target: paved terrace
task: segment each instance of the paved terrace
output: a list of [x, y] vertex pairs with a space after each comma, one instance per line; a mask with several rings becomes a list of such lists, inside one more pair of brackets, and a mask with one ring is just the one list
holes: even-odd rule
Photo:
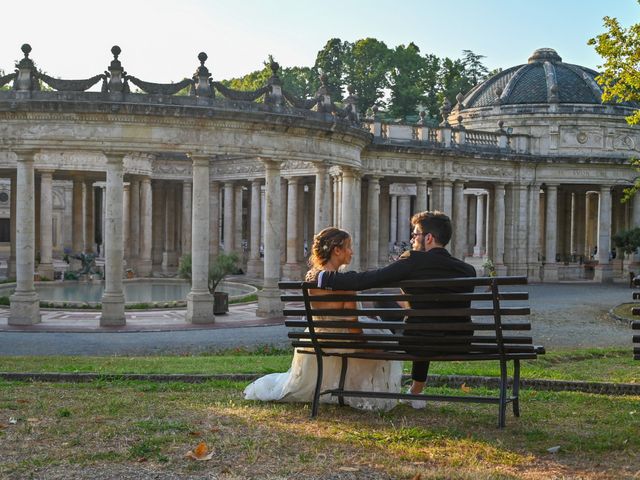
[[[217, 317], [214, 325], [193, 325], [185, 322], [185, 310], [126, 311], [126, 327], [99, 327], [100, 312], [81, 310], [64, 311], [43, 310], [42, 323], [25, 327], [7, 326], [8, 309], [0, 309], [0, 355], [137, 355], [202, 353], [239, 347], [254, 347], [267, 344], [284, 348], [289, 345], [282, 319], [265, 319], [256, 316], [257, 304], [232, 305], [228, 314]], [[618, 304], [631, 301], [631, 290], [623, 283], [605, 284], [579, 283], [540, 284], [528, 286], [531, 297], [533, 336], [535, 342], [546, 346], [548, 350], [559, 348], [631, 346], [631, 332], [628, 325], [610, 317], [607, 312]]]

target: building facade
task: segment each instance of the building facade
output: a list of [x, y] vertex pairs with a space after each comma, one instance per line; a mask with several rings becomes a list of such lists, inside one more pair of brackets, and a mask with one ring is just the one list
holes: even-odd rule
[[116, 46], [107, 72], [84, 80], [57, 80], [38, 71], [29, 57], [31, 47], [23, 45], [24, 56], [15, 72], [0, 78], [0, 111], [0, 242], [5, 241], [9, 275], [18, 281], [11, 303], [10, 324], [30, 324], [40, 320], [33, 272], [52, 279], [55, 259], [67, 252], [97, 253], [106, 260], [101, 325], [124, 323], [123, 273], [129, 268], [139, 276], [174, 270], [183, 254], [193, 254], [193, 286], [187, 300], [187, 319], [195, 323], [214, 321], [206, 279], [209, 262], [222, 250], [241, 252], [247, 274], [264, 278], [258, 306], [260, 315], [278, 315], [281, 310], [277, 280], [301, 278], [314, 233], [331, 224], [353, 233], [353, 269], [370, 269], [386, 264], [409, 240], [411, 214], [428, 208], [445, 211], [454, 221], [454, 236], [449, 247], [453, 254], [474, 263], [480, 271], [488, 258], [500, 274], [527, 275], [533, 281], [584, 279], [606, 281], [623, 274], [635, 258], [624, 259], [612, 246], [611, 235], [640, 224], [640, 198], [621, 204], [623, 191], [636, 177], [629, 162], [640, 144], [640, 130], [625, 123], [634, 105], [603, 105], [594, 71], [564, 63], [553, 49], [537, 49], [526, 64], [505, 70], [458, 98], [456, 106], [442, 105], [443, 122], [434, 128], [421, 121], [414, 125], [385, 123], [376, 118], [358, 119], [357, 100], [352, 94], [337, 107], [323, 85], [313, 99], [298, 99], [282, 88], [276, 63], [267, 85], [252, 92], [237, 92], [211, 79], [203, 52], [194, 77], [175, 84], [148, 83], [124, 72]]

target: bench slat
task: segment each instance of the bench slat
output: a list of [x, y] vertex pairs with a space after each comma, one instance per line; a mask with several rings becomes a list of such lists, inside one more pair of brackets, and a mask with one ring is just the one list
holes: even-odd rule
[[[483, 361], [500, 360], [502, 357], [498, 354], [479, 353], [466, 355], [460, 354], [432, 355], [416, 356], [405, 353], [389, 352], [368, 352], [363, 350], [349, 353], [336, 351], [323, 351], [323, 356], [330, 356], [365, 359], [397, 360], [404, 361], [419, 361], [423, 360], [430, 361]], [[509, 353], [505, 355], [507, 360], [517, 360], [536, 359], [539, 354], [544, 353], [544, 349], [535, 349], [535, 353]], [[314, 349], [304, 349], [298, 348], [298, 353], [307, 354], [315, 354]]]
[[[385, 287], [410, 288], [446, 287], [455, 286], [460, 287], [483, 286], [488, 286], [495, 282], [498, 285], [524, 285], [528, 283], [526, 276], [499, 276], [495, 277], [473, 277], [453, 278], [439, 279], [417, 280], [407, 280], [400, 282], [385, 285]], [[304, 287], [311, 288], [317, 287], [316, 282], [283, 281], [278, 283], [280, 289], [300, 289]]]
[[633, 328], [631, 329], [640, 330], [640, 321], [634, 321], [631, 326]]
[[[482, 292], [477, 293], [461, 293], [439, 294], [418, 294], [412, 295], [399, 293], [391, 294], [387, 293], [369, 294], [337, 294], [329, 293], [325, 295], [311, 295], [309, 300], [313, 302], [354, 301], [366, 302], [387, 301], [404, 301], [423, 302], [421, 301], [436, 302], [465, 301], [492, 301], [492, 293]], [[528, 300], [529, 296], [527, 292], [507, 292], [498, 294], [501, 301], [512, 300]], [[283, 302], [304, 302], [304, 296], [300, 294], [287, 294], [280, 297]]]
[[[370, 398], [410, 399], [424, 401], [441, 401], [464, 402], [469, 402], [491, 404], [499, 404], [499, 397], [490, 397], [467, 395], [461, 396], [422, 394], [418, 395], [381, 392], [375, 392], [371, 393], [367, 392], [350, 391], [346, 390], [342, 391], [335, 389], [323, 391], [322, 394], [329, 394], [336, 396]], [[511, 397], [508, 401], [514, 401]]]
[[[485, 335], [481, 336], [471, 335], [459, 335], [437, 336], [430, 337], [426, 336], [408, 336], [396, 334], [359, 334], [349, 333], [323, 332], [312, 335], [319, 340], [344, 340], [367, 341], [376, 341], [382, 339], [385, 341], [392, 341], [415, 342], [423, 344], [462, 343], [495, 343], [498, 338], [494, 335]], [[532, 337], [528, 336], [503, 336], [504, 343], [510, 343], [533, 344]], [[312, 336], [310, 332], [289, 332], [288, 337], [294, 339], [306, 339], [310, 340]], [[411, 343], [404, 343], [405, 345]]]
[[[431, 323], [378, 322], [369, 322], [338, 320], [319, 320], [313, 322], [314, 328], [369, 328], [399, 330], [447, 331], [482, 330], [495, 330], [495, 326], [493, 323], [475, 322], [453, 322]], [[502, 324], [502, 330], [531, 330], [531, 324], [528, 322], [511, 322]], [[306, 328], [308, 324], [306, 320], [285, 320], [285, 326], [290, 327]]]
[[[392, 351], [402, 351], [410, 349], [412, 354], [416, 355], [421, 354], [429, 355], [433, 353], [435, 347], [439, 353], [446, 352], [474, 355], [473, 354], [499, 353], [497, 344], [446, 345], [400, 345], [396, 342], [389, 343], [377, 342], [331, 341], [324, 341], [320, 343], [323, 350], [328, 349]], [[504, 349], [505, 353], [533, 353], [535, 350], [532, 345], [524, 345], [504, 344]], [[291, 345], [296, 348], [310, 348], [310, 342], [294, 340]]]
[[[396, 308], [384, 309], [368, 308], [346, 309], [318, 309], [312, 308], [310, 313], [314, 316], [325, 316], [346, 317], [367, 316], [371, 317], [380, 316], [431, 317], [459, 317], [482, 316], [494, 316], [494, 308], [459, 308], [415, 309], [408, 309]], [[501, 307], [499, 311], [501, 316], [516, 315], [521, 316], [530, 314], [530, 307]], [[295, 309], [286, 309], [282, 312], [284, 316], [301, 316], [306, 315], [306, 310], [297, 308]]]

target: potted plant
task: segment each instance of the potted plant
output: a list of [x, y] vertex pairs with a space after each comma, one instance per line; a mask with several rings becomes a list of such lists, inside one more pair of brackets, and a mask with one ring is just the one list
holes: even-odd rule
[[[214, 298], [214, 314], [225, 314], [229, 309], [228, 293], [224, 292], [217, 292], [216, 289], [226, 276], [237, 272], [239, 267], [239, 258], [238, 254], [234, 252], [229, 253], [221, 252], [214, 260], [209, 269], [208, 282], [208, 287]], [[180, 265], [179, 272], [182, 277], [191, 279], [192, 265], [192, 259], [190, 254], [186, 254], [180, 260]]]

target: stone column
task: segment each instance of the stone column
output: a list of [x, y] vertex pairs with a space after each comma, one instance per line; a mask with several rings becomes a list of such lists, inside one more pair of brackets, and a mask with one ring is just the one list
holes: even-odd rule
[[260, 255], [261, 233], [261, 203], [260, 199], [261, 189], [261, 181], [258, 179], [254, 179], [251, 184], [251, 207], [250, 230], [250, 255], [247, 270], [248, 275], [257, 277], [263, 274], [263, 265]]
[[508, 269], [508, 275], [527, 275], [527, 241], [528, 219], [527, 198], [528, 192], [527, 186], [522, 184], [509, 184], [505, 204], [508, 208], [505, 209], [505, 263]]
[[332, 214], [333, 219], [332, 223], [335, 227], [339, 225], [340, 203], [338, 194], [339, 194], [338, 176], [333, 174], [331, 178], [333, 187], [332, 195], [333, 205], [333, 216]]
[[152, 232], [153, 230], [152, 215], [153, 208], [152, 207], [153, 195], [150, 177], [143, 177], [141, 181], [140, 202], [140, 251], [139, 260], [137, 266], [138, 272], [138, 276], [145, 277], [149, 277], [152, 272]]
[[10, 246], [10, 253], [8, 265], [8, 271], [7, 275], [9, 279], [16, 279], [16, 244], [17, 240], [16, 235], [16, 222], [17, 188], [16, 175], [12, 174], [10, 178], [10, 237], [11, 241]]
[[220, 182], [216, 181], [210, 181], [210, 218], [209, 222], [210, 234], [209, 258], [210, 264], [216, 259], [219, 254], [220, 246]]
[[[128, 211], [129, 217], [129, 263], [132, 268], [137, 268], [137, 262], [140, 252], [140, 183], [138, 178], [132, 177], [129, 183], [129, 194], [128, 199], [129, 207]], [[126, 193], [125, 195], [125, 202], [126, 200]]]
[[125, 324], [123, 285], [122, 281], [123, 275], [123, 221], [122, 221], [124, 198], [123, 171], [123, 155], [114, 153], [106, 153], [107, 161], [106, 195], [105, 264], [105, 288], [102, 300], [102, 313], [100, 319], [100, 326], [116, 326]]
[[281, 208], [280, 214], [281, 218], [280, 221], [281, 231], [279, 237], [283, 240], [280, 244], [280, 262], [281, 268], [286, 262], [286, 249], [287, 227], [287, 212], [286, 208], [288, 203], [288, 199], [287, 182], [285, 178], [281, 178], [281, 184], [280, 188], [281, 196], [280, 202]]
[[164, 226], [165, 220], [164, 216], [166, 199], [165, 194], [165, 186], [163, 181], [154, 180], [152, 190], [152, 264], [158, 265], [162, 264], [164, 245]]
[[291, 280], [300, 280], [302, 277], [302, 271], [297, 258], [297, 248], [298, 218], [298, 193], [300, 178], [298, 177], [287, 178], [288, 193], [287, 196], [288, 202], [286, 212], [287, 217], [286, 228], [286, 262], [283, 268], [283, 278]]
[[210, 229], [209, 221], [210, 217], [209, 157], [193, 155], [192, 159], [193, 165], [192, 169], [193, 181], [193, 202], [191, 228], [192, 282], [191, 292], [187, 295], [187, 309], [186, 318], [187, 322], [197, 324], [214, 323], [213, 306], [213, 297], [208, 288]]
[[367, 194], [368, 194], [367, 202], [368, 212], [368, 229], [366, 237], [367, 245], [367, 269], [376, 269], [378, 265], [380, 245], [380, 225], [381, 221], [380, 208], [380, 181], [379, 177], [373, 176], [369, 178]]
[[427, 181], [423, 179], [416, 181], [416, 193], [415, 212], [417, 213], [422, 212], [427, 210]]
[[235, 244], [235, 240], [234, 235], [235, 231], [234, 220], [235, 216], [234, 201], [234, 186], [233, 182], [224, 182], [224, 219], [223, 231], [224, 249], [227, 253], [232, 252]]
[[282, 304], [278, 287], [278, 283], [280, 268], [280, 246], [282, 242], [281, 233], [281, 194], [280, 190], [281, 184], [280, 172], [282, 162], [265, 159], [265, 204], [264, 254], [264, 275], [263, 290], [258, 293], [258, 307], [256, 315], [266, 317], [278, 317], [282, 315]]
[[104, 241], [105, 236], [106, 226], [106, 181], [104, 185], [100, 188], [101, 194], [101, 230], [102, 234], [101, 241], [102, 242], [101, 246], [101, 257], [104, 258], [105, 252], [104, 254], [105, 239]]
[[[72, 253], [77, 254], [82, 253], [83, 247], [83, 178], [76, 175], [73, 179], [72, 219]], [[79, 261], [74, 259], [75, 268], [79, 267]]]
[[[631, 211], [630, 228], [640, 228], [640, 194], [636, 193], [633, 197], [632, 202]], [[640, 249], [631, 255], [632, 267], [632, 271], [638, 272], [638, 268], [640, 268]]]
[[459, 180], [454, 182], [453, 203], [453, 236], [452, 245], [453, 255], [458, 258], [463, 259], [466, 253], [466, 248], [467, 238], [466, 234], [467, 220], [466, 204], [464, 196], [464, 182]]
[[485, 238], [484, 234], [485, 230], [484, 225], [484, 195], [479, 193], [476, 197], [476, 225], [475, 223], [476, 231], [476, 243], [474, 246], [473, 257], [482, 257], [485, 253]]
[[[573, 233], [574, 241], [574, 252], [577, 256], [584, 257], [585, 245], [584, 246], [585, 236], [585, 220], [586, 216], [585, 211], [586, 206], [585, 202], [586, 198], [585, 192], [581, 190], [574, 193], [574, 211], [573, 215], [574, 235]], [[574, 261], [580, 262], [579, 257]]]
[[391, 195], [390, 218], [390, 243], [395, 245], [398, 241], [398, 237], [397, 233], [398, 229], [398, 195]]
[[8, 321], [8, 325], [32, 325], [40, 322], [39, 298], [34, 285], [35, 215], [35, 192], [34, 163], [35, 150], [17, 152], [17, 177], [15, 194], [16, 198], [16, 233], [15, 237], [16, 249], [16, 288], [14, 294], [10, 298], [10, 309]]
[[342, 228], [351, 234], [352, 242], [353, 255], [349, 270], [360, 270], [360, 262], [358, 222], [355, 215], [360, 215], [359, 207], [360, 201], [360, 192], [356, 185], [357, 185], [356, 173], [352, 169], [343, 167], [342, 170]]
[[331, 225], [331, 198], [330, 179], [327, 166], [323, 163], [316, 164], [315, 187], [315, 223], [314, 228], [316, 233]]
[[[190, 254], [192, 249], [192, 183], [189, 181], [183, 181], [182, 192], [182, 227], [181, 250], [181, 255]], [[207, 187], [207, 200], [209, 197], [209, 191]], [[206, 209], [210, 208], [209, 202]]]
[[398, 241], [408, 243], [410, 239], [410, 232], [411, 234], [410, 223], [411, 214], [410, 207], [410, 195], [399, 195], [398, 198]]
[[243, 249], [242, 245], [243, 237], [243, 186], [239, 183], [234, 186], [234, 241], [233, 250], [237, 252], [241, 260], [243, 259]]
[[597, 261], [597, 256], [592, 255], [597, 244], [596, 222], [597, 214], [597, 208], [599, 198], [596, 192], [592, 191], [588, 191], [586, 194], [585, 219], [585, 259], [591, 259], [592, 257]]
[[[528, 245], [527, 274], [530, 280], [535, 280], [541, 279], [541, 246], [542, 242], [541, 233], [544, 229], [542, 222], [542, 216], [540, 208], [540, 184], [532, 183], [529, 188], [529, 212], [528, 216], [529, 220], [525, 228], [528, 230]], [[556, 207], [557, 205], [557, 194], [556, 196]], [[555, 263], [555, 255], [553, 260]]]
[[127, 265], [128, 267], [131, 260], [131, 216], [130, 212], [131, 198], [130, 184], [123, 184], [123, 210], [122, 214], [123, 228], [123, 254], [126, 266]]
[[545, 194], [546, 213], [545, 230], [545, 254], [544, 277], [544, 282], [552, 282], [558, 280], [558, 275], [556, 259], [557, 247], [557, 185], [547, 184]]
[[597, 256], [598, 264], [595, 269], [595, 273], [594, 280], [600, 282], [609, 282], [613, 280], [612, 271], [610, 261], [611, 241], [611, 226], [612, 212], [611, 189], [611, 185], [602, 185], [600, 189], [598, 224], [598, 249]]
[[505, 226], [505, 188], [503, 183], [496, 183], [494, 187], [493, 218], [493, 236], [494, 242], [493, 247], [492, 260], [498, 274], [502, 275], [506, 273], [506, 270], [504, 266], [504, 248]]
[[386, 265], [389, 260], [390, 238], [390, 205], [389, 184], [385, 181], [380, 183], [380, 191], [379, 202], [380, 208], [379, 239], [379, 265]]
[[341, 172], [336, 176], [337, 186], [336, 194], [337, 200], [337, 215], [338, 219], [337, 224], [341, 229], [343, 225], [343, 220], [342, 216], [343, 210], [343, 177]]
[[175, 239], [176, 217], [176, 186], [170, 183], [165, 185], [165, 193], [164, 232], [165, 241], [162, 262], [162, 267], [165, 271], [169, 267], [176, 265], [176, 246]]
[[94, 195], [93, 180], [87, 180], [84, 185], [85, 190], [84, 201], [84, 215], [85, 223], [84, 246], [84, 253], [94, 253], [95, 233], [95, 216]]
[[45, 170], [40, 172], [41, 191], [40, 196], [40, 233], [40, 263], [38, 267], [38, 271], [41, 278], [53, 279], [54, 272], [52, 260], [53, 239], [52, 236], [52, 220], [53, 212], [52, 205], [53, 201], [52, 194], [52, 189], [53, 171], [49, 170]]

